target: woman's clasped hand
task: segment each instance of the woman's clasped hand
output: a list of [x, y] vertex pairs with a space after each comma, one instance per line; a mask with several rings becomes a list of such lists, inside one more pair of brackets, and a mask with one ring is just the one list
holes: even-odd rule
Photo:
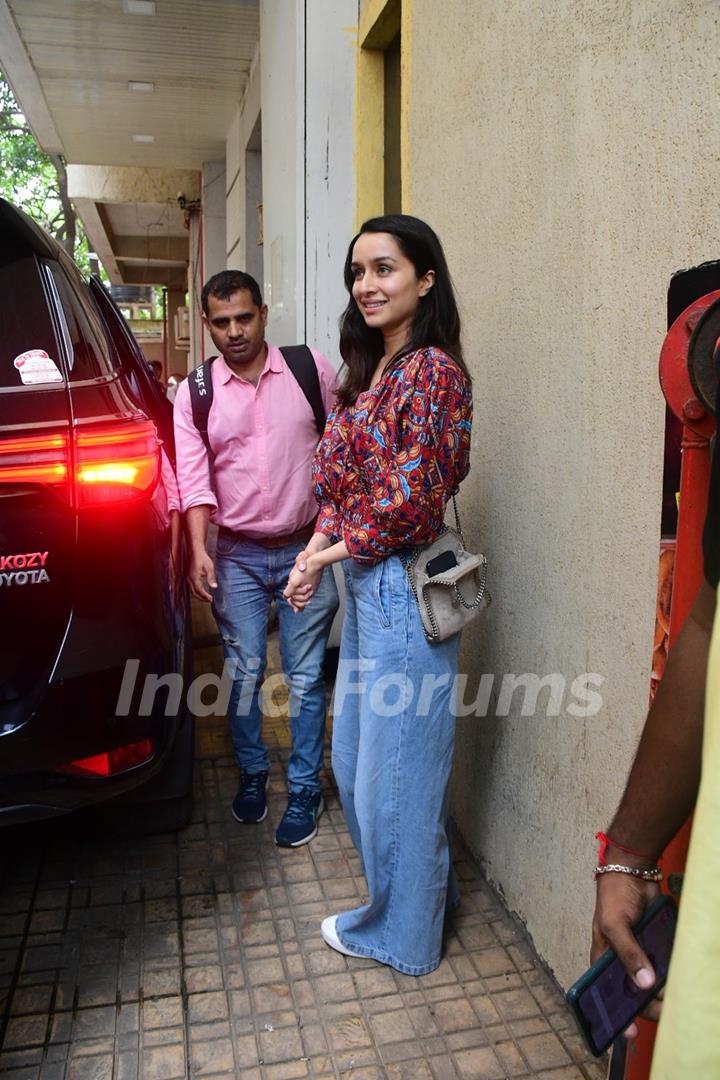
[[312, 562], [312, 554], [306, 549], [297, 555], [295, 565], [289, 576], [288, 584], [283, 594], [294, 611], [301, 611], [307, 606], [316, 590], [322, 577], [323, 569], [322, 565], [318, 567]]

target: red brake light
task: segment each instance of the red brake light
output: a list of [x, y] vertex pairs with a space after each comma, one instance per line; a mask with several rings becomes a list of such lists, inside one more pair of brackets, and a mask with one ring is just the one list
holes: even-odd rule
[[[75, 465], [74, 472], [77, 501], [81, 507], [101, 503], [132, 500], [153, 491], [160, 474], [160, 444], [154, 423], [141, 415], [136, 418], [100, 423], [81, 422], [74, 434]], [[47, 433], [21, 436], [0, 440], [0, 483], [58, 485], [69, 479], [69, 441], [67, 433]]]
[[32, 435], [0, 440], [0, 483], [31, 483], [54, 484], [62, 483], [67, 479], [68, 471], [67, 456], [68, 440], [65, 434], [46, 434]]
[[146, 739], [141, 741], [113, 749], [104, 753], [73, 761], [59, 767], [57, 771], [87, 777], [107, 777], [128, 771], [147, 762], [153, 757], [155, 750], [153, 740]]
[[159, 442], [153, 422], [143, 419], [77, 429], [75, 437], [76, 451], [76, 475], [80, 506], [101, 502], [131, 499], [150, 491], [157, 483], [160, 467]]

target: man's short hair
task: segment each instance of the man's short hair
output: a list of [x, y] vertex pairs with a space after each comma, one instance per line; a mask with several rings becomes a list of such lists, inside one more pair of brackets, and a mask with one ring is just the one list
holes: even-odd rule
[[254, 304], [260, 309], [263, 305], [262, 294], [258, 283], [252, 276], [245, 272], [237, 270], [225, 270], [214, 275], [207, 281], [202, 290], [201, 297], [201, 303], [204, 314], [208, 316], [208, 297], [212, 296], [220, 300], [229, 300], [232, 295], [241, 290], [248, 290]]

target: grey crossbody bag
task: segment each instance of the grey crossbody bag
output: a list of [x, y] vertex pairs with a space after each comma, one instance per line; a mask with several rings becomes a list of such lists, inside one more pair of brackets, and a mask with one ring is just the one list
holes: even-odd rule
[[486, 609], [491, 599], [486, 589], [487, 559], [483, 554], [473, 554], [465, 550], [456, 501], [454, 495], [452, 499], [457, 529], [446, 526], [445, 531], [431, 545], [417, 547], [403, 559], [412, 591], [417, 601], [426, 638], [432, 643], [438, 643], [458, 633]]

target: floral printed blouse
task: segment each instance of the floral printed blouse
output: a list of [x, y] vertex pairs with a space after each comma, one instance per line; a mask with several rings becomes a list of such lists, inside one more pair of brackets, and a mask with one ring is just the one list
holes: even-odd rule
[[360, 394], [354, 405], [338, 407], [330, 416], [313, 462], [313, 478], [320, 511], [316, 529], [335, 541], [344, 540], [353, 559], [373, 564], [393, 553], [413, 545], [432, 542], [442, 533], [446, 503], [468, 473], [472, 415], [471, 385], [456, 362], [439, 348], [427, 347], [408, 354], [401, 365], [384, 375], [374, 387]]

